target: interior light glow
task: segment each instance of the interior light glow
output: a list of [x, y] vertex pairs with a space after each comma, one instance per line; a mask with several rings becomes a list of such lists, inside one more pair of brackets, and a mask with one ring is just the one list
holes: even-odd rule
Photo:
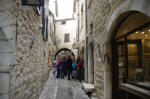
[[146, 33], [145, 37], [149, 36], [147, 35]]

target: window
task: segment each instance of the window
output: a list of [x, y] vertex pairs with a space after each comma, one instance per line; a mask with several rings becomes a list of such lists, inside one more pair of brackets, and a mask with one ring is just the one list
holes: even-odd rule
[[70, 42], [70, 34], [65, 34], [64, 38], [65, 36], [64, 41], [65, 42]]
[[64, 20], [60, 22], [62, 23], [60, 24], [65, 25], [66, 23], [66, 21]]
[[[130, 83], [131, 84], [138, 85], [136, 86], [142, 87], [146, 89], [150, 90], [150, 41], [149, 37], [145, 36], [149, 33], [149, 24], [148, 26], [137, 31], [140, 33], [136, 33], [136, 31], [128, 35], [123, 36], [124, 40], [122, 41], [117, 41], [115, 42], [117, 47], [117, 56], [118, 62], [117, 60], [118, 69], [118, 73], [119, 83], [126, 82]], [[142, 35], [142, 31], [146, 32], [145, 33], [145, 35], [143, 33]]]

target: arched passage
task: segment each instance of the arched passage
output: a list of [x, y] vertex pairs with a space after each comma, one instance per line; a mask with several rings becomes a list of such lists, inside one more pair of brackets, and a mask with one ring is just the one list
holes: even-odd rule
[[[65, 54], [65, 55], [72, 54], [74, 56], [76, 55], [73, 53], [74, 52], [67, 48], [61, 48], [61, 49], [59, 49], [56, 51], [54, 59], [56, 59], [56, 57], [61, 53], [62, 55]], [[61, 52], [62, 52], [62, 53]]]
[[[110, 99], [112, 93], [113, 99], [120, 99], [119, 97], [126, 99], [131, 99], [131, 97], [137, 99], [142, 99], [139, 97], [146, 97], [146, 95], [134, 94], [136, 91], [129, 92], [133, 94], [128, 94], [128, 92], [129, 91], [123, 92], [122, 92], [119, 90], [114, 90], [120, 88], [120, 80], [117, 78], [121, 76], [119, 75], [121, 71], [117, 66], [117, 65], [119, 66], [128, 65], [129, 60], [127, 56], [125, 59], [127, 64], [125, 64], [117, 63], [116, 60], [119, 61], [118, 59], [122, 59], [117, 56], [115, 56], [116, 54], [114, 53], [119, 53], [118, 50], [114, 50], [117, 49], [118, 49], [118, 47], [114, 46], [114, 42], [112, 45], [112, 41], [117, 40], [116, 37], [118, 40], [122, 40], [118, 38], [120, 37], [122, 35], [127, 35], [131, 34], [137, 30], [143, 29], [144, 27], [148, 26], [149, 22], [148, 24], [143, 26], [143, 24], [145, 24], [150, 21], [148, 21], [150, 16], [150, 12], [148, 12], [150, 1], [148, 0], [143, 0], [142, 2], [139, 0], [128, 0], [125, 2], [119, 7], [115, 10], [113, 14], [108, 23], [107, 30], [106, 39], [104, 42], [106, 49], [106, 53], [110, 53], [108, 54], [108, 58], [112, 58], [112, 61], [109, 61], [106, 66], [105, 73], [106, 80], [104, 84], [105, 84], [104, 90], [106, 94], [105, 95], [106, 99]], [[127, 82], [126, 77], [128, 76], [130, 76], [130, 74], [125, 74], [125, 75], [123, 74], [129, 72], [127, 73], [132, 72], [128, 69], [124, 69], [126, 70], [122, 70], [124, 73], [123, 73], [122, 77], [124, 77], [126, 78], [122, 78], [125, 79]], [[144, 39], [139, 37], [131, 35], [132, 36], [128, 37], [127, 36], [127, 40], [130, 38], [131, 40]], [[140, 1], [141, 5], [139, 6], [134, 6], [139, 4]], [[126, 46], [126, 51], [127, 51], [129, 46]], [[140, 62], [136, 64], [141, 64]], [[138, 57], [137, 60], [139, 60]], [[124, 40], [126, 39], [125, 37]], [[144, 10], [143, 8], [144, 6]], [[134, 71], [136, 72], [136, 70]], [[140, 69], [139, 71], [141, 71]], [[129, 84], [128, 82], [127, 84]], [[145, 8], [146, 7], [148, 8]], [[136, 39], [133, 39], [134, 38]], [[111, 47], [112, 46], [114, 47]], [[113, 54], [110, 54], [111, 53]], [[138, 72], [138, 69], [137, 70]]]

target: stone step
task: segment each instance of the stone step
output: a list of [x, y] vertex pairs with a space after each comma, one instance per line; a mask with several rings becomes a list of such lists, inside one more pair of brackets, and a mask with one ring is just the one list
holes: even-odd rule
[[93, 84], [87, 83], [82, 83], [82, 88], [87, 92], [91, 92], [95, 91], [95, 86]]

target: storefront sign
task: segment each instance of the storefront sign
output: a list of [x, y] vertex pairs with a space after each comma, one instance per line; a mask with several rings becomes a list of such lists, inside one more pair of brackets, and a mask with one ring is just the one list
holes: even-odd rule
[[22, 5], [27, 6], [43, 6], [44, 4], [44, 0], [22, 0]]

